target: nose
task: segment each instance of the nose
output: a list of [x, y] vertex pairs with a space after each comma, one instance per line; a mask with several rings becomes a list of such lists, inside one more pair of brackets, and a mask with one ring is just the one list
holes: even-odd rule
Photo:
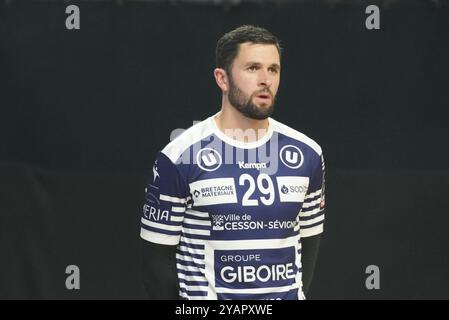
[[270, 87], [272, 83], [272, 79], [271, 81], [269, 74], [266, 72], [262, 71], [259, 78], [259, 86], [266, 87]]
[[260, 80], [259, 82], [259, 86], [266, 87], [270, 87], [271, 85], [271, 80], [267, 79], [263, 79], [265, 80]]

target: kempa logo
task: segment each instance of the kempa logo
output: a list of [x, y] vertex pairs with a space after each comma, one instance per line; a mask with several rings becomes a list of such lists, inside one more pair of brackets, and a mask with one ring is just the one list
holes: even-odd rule
[[240, 169], [255, 169], [260, 170], [262, 168], [267, 168], [267, 167], [266, 163], [246, 163], [242, 161], [239, 161], [238, 164]]

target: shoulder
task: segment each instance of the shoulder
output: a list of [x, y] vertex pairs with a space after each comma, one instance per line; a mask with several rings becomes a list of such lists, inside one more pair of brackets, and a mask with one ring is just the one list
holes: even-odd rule
[[183, 132], [174, 139], [164, 147], [160, 152], [167, 156], [174, 164], [180, 157], [183, 153], [196, 143], [206, 138], [211, 135], [213, 131], [209, 123], [211, 118], [209, 118], [194, 125]]
[[270, 117], [270, 120], [274, 127], [274, 131], [280, 134], [288, 137], [301, 143], [306, 145], [316, 152], [318, 156], [322, 156], [322, 149], [320, 145], [314, 140], [308, 136], [303, 133], [284, 124]]

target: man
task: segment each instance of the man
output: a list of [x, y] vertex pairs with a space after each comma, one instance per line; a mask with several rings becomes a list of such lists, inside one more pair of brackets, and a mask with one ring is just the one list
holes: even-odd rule
[[311, 281], [324, 221], [324, 162], [320, 146], [305, 135], [271, 118], [280, 81], [281, 61], [281, 49], [277, 39], [265, 29], [252, 26], [242, 26], [224, 35], [218, 42], [216, 50], [217, 67], [214, 71], [215, 80], [223, 93], [221, 111], [190, 128], [167, 145], [158, 155], [153, 168], [153, 176], [146, 190], [146, 200], [141, 221], [141, 235], [143, 239], [144, 281], [151, 299], [289, 299], [304, 299]]

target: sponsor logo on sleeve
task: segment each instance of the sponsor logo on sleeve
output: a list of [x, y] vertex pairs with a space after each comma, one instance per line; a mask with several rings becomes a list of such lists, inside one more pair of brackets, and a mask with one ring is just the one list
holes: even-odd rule
[[321, 210], [325, 208], [325, 195], [322, 195], [320, 204], [320, 208]]
[[158, 172], [157, 161], [158, 160], [156, 160], [153, 166], [153, 183], [155, 183], [156, 179], [159, 178], [160, 178], [160, 176]]
[[169, 211], [167, 210], [162, 210], [149, 205], [145, 204], [143, 208], [143, 214], [145, 219], [157, 222], [162, 221], [169, 221]]

